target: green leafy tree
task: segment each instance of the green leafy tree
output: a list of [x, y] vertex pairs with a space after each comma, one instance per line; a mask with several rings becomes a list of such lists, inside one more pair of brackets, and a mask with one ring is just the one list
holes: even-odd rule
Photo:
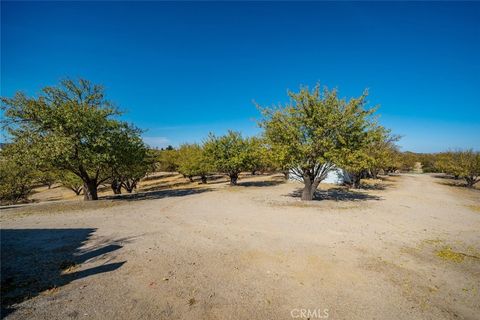
[[2, 107], [5, 117], [3, 121], [14, 144], [24, 140], [28, 144], [30, 153], [35, 153], [39, 162], [46, 166], [50, 166], [58, 170], [66, 170], [78, 176], [84, 182], [84, 200], [98, 200], [97, 187], [111, 177], [111, 166], [114, 161], [114, 155], [119, 147], [119, 135], [126, 134], [136, 135], [137, 131], [125, 130], [128, 125], [115, 118], [121, 114], [105, 97], [103, 88], [82, 79], [75, 81], [67, 79], [62, 81], [59, 86], [45, 87], [37, 98], [30, 98], [21, 93], [17, 93], [13, 98], [2, 98]]
[[451, 175], [456, 179], [458, 179], [461, 177], [462, 173], [461, 167], [457, 164], [460, 163], [460, 152], [448, 151], [450, 152], [445, 152], [438, 154], [435, 162], [435, 166], [438, 171]]
[[267, 171], [273, 168], [274, 166], [270, 152], [270, 150], [264, 139], [257, 137], [245, 138], [248, 148], [246, 163], [247, 162], [246, 168], [254, 175], [259, 171], [262, 172]]
[[372, 178], [376, 179], [380, 171], [387, 173], [390, 168], [395, 168], [397, 165], [396, 153], [398, 152], [398, 148], [395, 143], [400, 139], [400, 136], [391, 134], [390, 130], [380, 126], [379, 125], [373, 133], [371, 141], [368, 145], [368, 154], [370, 157], [370, 162], [369, 173]]
[[275, 171], [279, 171], [283, 173], [286, 180], [290, 179], [290, 170], [294, 165], [294, 161], [290, 152], [288, 152], [288, 149], [284, 148], [280, 145], [270, 145], [267, 153], [271, 167]]
[[114, 151], [112, 159], [111, 168], [112, 171], [111, 186], [115, 194], [121, 194], [121, 188], [123, 188], [129, 193], [136, 189], [138, 182], [151, 170], [153, 159], [141, 137], [140, 138], [141, 131], [133, 126], [125, 125], [117, 136], [117, 142], [118, 146]]
[[348, 172], [350, 181], [346, 182], [354, 188], [358, 188], [360, 185], [361, 179], [367, 177], [371, 174], [371, 169], [376, 166], [376, 155], [372, 153], [372, 149], [377, 145], [384, 141], [385, 137], [386, 129], [372, 122], [367, 118], [358, 118], [356, 121], [352, 121], [348, 130], [350, 130], [349, 137], [350, 135], [349, 143], [347, 147], [349, 151], [339, 158], [336, 164]]
[[54, 172], [53, 170], [49, 170], [45, 171], [40, 171], [39, 176], [39, 182], [42, 184], [47, 186], [49, 190], [50, 188], [51, 190], [51, 186], [57, 181], [57, 177]]
[[367, 92], [357, 98], [353, 98], [348, 101], [339, 98], [335, 89], [331, 91], [326, 88], [321, 91], [318, 85], [311, 91], [307, 88], [301, 88], [299, 93], [288, 92], [291, 99], [291, 103], [283, 107], [271, 108], [261, 108], [264, 118], [260, 125], [265, 129], [265, 135], [272, 147], [273, 152], [278, 152], [283, 166], [290, 169], [293, 175], [304, 183], [304, 188], [302, 194], [302, 200], [312, 200], [319, 183], [327, 177], [328, 172], [334, 168], [336, 163], [356, 150], [356, 143], [363, 135], [363, 129], [369, 117], [375, 110], [365, 110]]
[[207, 175], [213, 171], [212, 165], [207, 157], [203, 147], [197, 144], [182, 144], [178, 150], [178, 171], [186, 177], [191, 181], [193, 181], [193, 177], [198, 176], [201, 178], [202, 183], [207, 183]]
[[402, 152], [400, 155], [400, 169], [405, 172], [410, 172], [414, 170], [417, 165], [418, 161], [419, 162], [418, 158], [416, 154], [412, 152], [406, 151], [407, 152]]
[[206, 155], [213, 167], [219, 172], [225, 173], [229, 176], [231, 185], [236, 185], [239, 174], [243, 171], [248, 170], [249, 166], [249, 147], [247, 141], [243, 138], [239, 132], [229, 131], [226, 135], [218, 137], [212, 134], [210, 134], [204, 145]]
[[168, 149], [158, 151], [158, 155], [156, 161], [156, 170], [158, 171], [171, 172], [177, 172], [178, 170], [178, 161], [179, 159], [177, 150], [173, 149], [174, 148], [170, 146], [168, 146], [172, 148], [166, 148]]
[[6, 204], [11, 204], [27, 200], [33, 189], [39, 183], [40, 173], [33, 158], [29, 157], [29, 153], [22, 154], [18, 153], [18, 149], [22, 149], [26, 146], [14, 145], [11, 144], [0, 152], [0, 202]]
[[471, 188], [480, 181], [480, 152], [476, 152], [472, 150], [463, 151], [447, 152], [438, 155], [438, 159], [436, 163], [437, 168], [441, 171], [445, 173], [449, 174], [457, 178], [463, 178], [466, 182], [467, 187]]
[[427, 173], [438, 172], [438, 170], [435, 165], [437, 158], [438, 154], [426, 153], [417, 154], [418, 161], [421, 163], [422, 173]]
[[402, 159], [401, 153], [398, 148], [398, 147], [392, 144], [387, 150], [386, 157], [387, 155], [387, 161], [385, 162], [385, 166], [381, 169], [383, 169], [385, 174], [389, 174], [394, 173], [399, 170], [402, 164], [401, 157]]
[[473, 186], [480, 181], [480, 152], [475, 152], [472, 150], [469, 150], [460, 152], [460, 160], [458, 165], [461, 169], [461, 176], [466, 180], [467, 187], [471, 188], [475, 187]]
[[31, 193], [36, 181], [35, 176], [32, 177], [32, 172], [29, 167], [18, 163], [9, 159], [0, 159], [0, 201], [5, 204], [16, 203], [20, 201], [25, 201]]
[[62, 185], [63, 186], [73, 191], [77, 196], [80, 195], [83, 189], [83, 181], [76, 175], [69, 171], [62, 171], [57, 173], [58, 179]]

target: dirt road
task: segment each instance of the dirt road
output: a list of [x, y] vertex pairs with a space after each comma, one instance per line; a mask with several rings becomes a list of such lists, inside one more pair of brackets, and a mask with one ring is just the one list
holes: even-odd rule
[[212, 185], [208, 188], [156, 192], [141, 200], [103, 202], [77, 210], [57, 209], [2, 210], [2, 300], [11, 306], [3, 312], [10, 319], [254, 319], [321, 319], [480, 319], [480, 193], [441, 184], [441, 179], [425, 175], [404, 175], [390, 178], [373, 190], [351, 193], [335, 190], [320, 193], [323, 200], [305, 204], [290, 195], [301, 186], [293, 182], [282, 183], [277, 179], [254, 178], [234, 188]]

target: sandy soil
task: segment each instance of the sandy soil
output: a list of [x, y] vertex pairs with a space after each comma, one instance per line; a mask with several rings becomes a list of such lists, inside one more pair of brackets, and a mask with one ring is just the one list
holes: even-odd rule
[[283, 319], [309, 318], [355, 319], [480, 319], [480, 191], [444, 185], [440, 179], [427, 175], [401, 175], [370, 186], [370, 190], [352, 192], [324, 187], [319, 196], [322, 200], [304, 204], [294, 197], [300, 185], [294, 182], [282, 183], [280, 177], [260, 177], [244, 179], [238, 187], [228, 187], [220, 182], [201, 187], [154, 191], [140, 196], [81, 204], [75, 201], [33, 205], [1, 210], [2, 291], [3, 315], [10, 319]]

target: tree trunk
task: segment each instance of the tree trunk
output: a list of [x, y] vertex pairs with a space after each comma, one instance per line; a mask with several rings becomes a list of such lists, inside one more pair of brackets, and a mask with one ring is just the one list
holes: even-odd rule
[[132, 193], [133, 191], [136, 187], [136, 182], [134, 182], [127, 184], [127, 185], [126, 189], [128, 193]]
[[229, 175], [230, 179], [230, 185], [237, 185], [238, 175], [238, 173], [232, 173]]
[[83, 189], [83, 187], [70, 187], [70, 188], [77, 196], [80, 195], [80, 194]]
[[256, 173], [256, 170], [252, 170], [251, 173], [253, 175], [257, 174]]
[[132, 193], [135, 188], [136, 190], [137, 180], [135, 179], [126, 179], [122, 184], [122, 185], [128, 193]]
[[465, 177], [466, 183], [468, 188], [473, 188], [474, 186], [478, 181], [475, 177]]
[[352, 187], [355, 189], [359, 188], [361, 180], [361, 174], [357, 174], [359, 175], [353, 175], [352, 183]]
[[201, 178], [202, 185], [203, 184], [207, 184], [207, 176], [206, 175], [202, 175]]
[[289, 178], [289, 174], [290, 174], [289, 170], [284, 170], [286, 171], [283, 171], [284, 176], [287, 181]]
[[121, 194], [121, 189], [122, 185], [121, 182], [116, 179], [112, 181], [111, 186], [112, 191], [113, 189], [114, 194]]
[[188, 178], [190, 182], [194, 182], [193, 177], [194, 176], [188, 176]]
[[96, 181], [89, 181], [84, 183], [84, 200], [87, 201], [94, 200], [98, 200], [97, 189], [97, 185]]
[[305, 175], [303, 176], [304, 184], [304, 188], [302, 192], [302, 195], [301, 200], [304, 201], [309, 201], [313, 200], [313, 197], [315, 193], [317, 185], [319, 184], [315, 184], [314, 177], [310, 177], [309, 175]]
[[355, 189], [359, 188], [363, 173], [353, 173], [349, 172], [350, 181], [345, 183], [345, 184], [348, 188], [352, 188]]

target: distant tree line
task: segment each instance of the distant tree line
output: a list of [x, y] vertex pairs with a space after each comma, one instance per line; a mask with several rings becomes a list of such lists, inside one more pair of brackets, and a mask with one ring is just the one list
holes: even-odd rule
[[411, 170], [413, 162], [421, 163], [422, 172], [434, 172], [445, 173], [455, 179], [464, 179], [466, 187], [473, 188], [480, 180], [480, 152], [475, 151], [471, 150], [460, 150], [437, 153], [416, 153], [405, 153], [404, 157], [408, 159], [404, 162], [409, 164], [403, 169]]
[[11, 141], [2, 146], [0, 157], [0, 201], [12, 203], [25, 200], [35, 187], [42, 185], [49, 186], [58, 182], [78, 195], [83, 192], [84, 200], [97, 200], [99, 185], [109, 185], [114, 193], [133, 192], [142, 178], [154, 171], [179, 172], [192, 182], [197, 176], [201, 183], [206, 183], [211, 174], [223, 174], [229, 177], [230, 184], [236, 185], [241, 172], [280, 172], [304, 183], [302, 200], [312, 200], [318, 186], [333, 169], [340, 168], [349, 173], [350, 179], [349, 186], [357, 188], [362, 178], [377, 178], [378, 174], [413, 170], [420, 162], [424, 172], [443, 172], [464, 180], [470, 188], [479, 181], [480, 153], [472, 151], [459, 151], [434, 154], [419, 154], [400, 151], [396, 143], [400, 138], [379, 124], [375, 115], [377, 108], [367, 106], [367, 91], [358, 97], [347, 100], [339, 97], [337, 91], [317, 86], [312, 89], [303, 86], [298, 93], [289, 92], [290, 103], [284, 106], [258, 107], [262, 115], [260, 125], [264, 132], [258, 137], [243, 137], [240, 132], [230, 131], [221, 136], [211, 134], [200, 144], [184, 144], [176, 149], [171, 146], [160, 150], [149, 149], [141, 138], [141, 130], [133, 125], [120, 120], [121, 112], [105, 97], [104, 88], [82, 79], [75, 81], [66, 79], [57, 86], [44, 88], [38, 97], [32, 98], [20, 93], [11, 98], [2, 98], [2, 128], [7, 131]]

